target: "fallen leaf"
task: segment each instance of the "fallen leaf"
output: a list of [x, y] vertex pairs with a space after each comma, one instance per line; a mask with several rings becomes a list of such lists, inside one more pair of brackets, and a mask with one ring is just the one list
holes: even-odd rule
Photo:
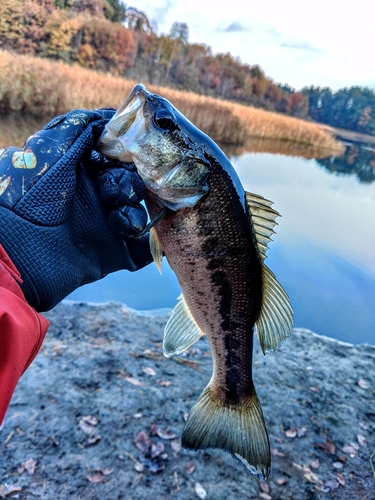
[[149, 367], [142, 367], [142, 371], [146, 374], [150, 376], [156, 376], [156, 372], [153, 368]]
[[153, 436], [157, 435], [158, 426], [156, 424], [152, 424], [150, 428], [150, 434]]
[[78, 426], [84, 433], [88, 434], [92, 434], [95, 430], [96, 426], [98, 425], [99, 421], [96, 417], [90, 416], [85, 416], [80, 419]]
[[297, 428], [297, 437], [300, 438], [306, 436], [307, 432], [307, 428], [305, 427], [300, 427], [302, 428]]
[[114, 471], [114, 469], [109, 467], [104, 468], [101, 472], [105, 475], [109, 475], [113, 473]]
[[177, 454], [181, 451], [181, 444], [179, 440], [177, 439], [173, 439], [171, 442], [171, 447], [173, 451]]
[[12, 485], [2, 484], [4, 485], [0, 485], [0, 496], [1, 498], [5, 498], [6, 496], [11, 495], [14, 493], [16, 493], [22, 491], [22, 489], [20, 486], [11, 484]]
[[260, 492], [259, 491], [258, 496], [264, 500], [272, 500], [272, 497], [266, 493], [264, 492]]
[[339, 488], [339, 484], [337, 480], [335, 479], [325, 482], [324, 485], [325, 487], [331, 490], [335, 490]]
[[158, 442], [156, 443], [152, 443], [151, 450], [151, 458], [153, 459], [161, 455], [164, 451], [164, 445], [162, 442]]
[[32, 458], [31, 458], [23, 462], [22, 462], [20, 467], [18, 470], [19, 474], [23, 473], [26, 470], [29, 475], [33, 475], [35, 471], [37, 463], [37, 461]]
[[338, 462], [334, 462], [333, 465], [333, 467], [336, 469], [342, 469], [343, 467], [343, 466], [342, 462], [336, 461]]
[[365, 437], [359, 434], [357, 436], [358, 443], [362, 446], [363, 446], [367, 447], [368, 443]]
[[92, 474], [86, 476], [86, 477], [90, 482], [94, 483], [98, 483], [103, 481], [104, 477], [102, 473], [101, 472], [97, 472]]
[[205, 490], [201, 484], [199, 483], [195, 483], [195, 492], [198, 497], [202, 500], [205, 500], [207, 496], [207, 494]]
[[346, 483], [345, 478], [343, 475], [344, 474], [337, 474], [336, 477], [336, 479], [340, 485], [344, 487]]
[[140, 473], [143, 472], [144, 472], [144, 467], [140, 462], [136, 461], [134, 467], [135, 470]]
[[150, 450], [152, 444], [151, 440], [146, 432], [142, 431], [135, 437], [134, 442], [137, 448], [143, 452], [146, 453]]
[[90, 415], [88, 416], [84, 416], [80, 419], [83, 421], [92, 426], [97, 426], [99, 422], [99, 419], [96, 417]]
[[359, 449], [359, 445], [356, 443], [351, 443], [350, 445], [348, 444], [344, 445], [343, 450], [344, 452], [349, 454], [351, 458], [354, 458], [356, 455]]
[[131, 416], [135, 419], [139, 419], [143, 417], [143, 414], [141, 413], [136, 413]]
[[297, 435], [297, 429], [296, 427], [292, 427], [285, 431], [285, 433], [286, 437], [291, 438], [295, 438]]
[[125, 376], [124, 378], [125, 380], [133, 385], [138, 386], [143, 386], [143, 382], [133, 377], [129, 376]]
[[173, 383], [171, 381], [165, 380], [160, 380], [156, 382], [161, 386], [168, 387]]
[[312, 469], [316, 469], [320, 466], [320, 462], [319, 459], [315, 459], [317, 460], [312, 461], [310, 465], [310, 466]]
[[174, 432], [169, 430], [169, 428], [159, 428], [158, 426], [156, 433], [161, 439], [172, 440], [170, 439], [175, 439], [177, 436]]
[[195, 471], [196, 467], [196, 464], [193, 462], [189, 462], [184, 466], [184, 470], [187, 474], [191, 474]]
[[321, 489], [323, 486], [323, 482], [316, 474], [312, 472], [310, 468], [305, 464], [302, 466], [296, 463], [293, 463], [294, 468], [295, 467], [304, 473], [303, 476], [306, 480], [312, 483], [317, 485], [317, 487]]
[[271, 449], [271, 455], [275, 456], [284, 457], [285, 457], [285, 454], [275, 449]]
[[269, 493], [269, 484], [264, 480], [259, 480], [259, 486], [261, 490], [265, 493]]
[[317, 443], [317, 446], [322, 449], [325, 453], [330, 454], [335, 454], [336, 448], [335, 449], [335, 445], [332, 441], [328, 440], [327, 439], [325, 443]]
[[361, 388], [365, 390], [369, 388], [368, 384], [365, 379], [360, 379], [357, 381], [357, 385]]
[[276, 480], [277, 484], [282, 486], [283, 485], [287, 484], [288, 482], [288, 480], [284, 478], [280, 478]]
[[93, 445], [100, 441], [102, 437], [100, 434], [94, 434], [88, 438], [87, 443], [89, 445]]

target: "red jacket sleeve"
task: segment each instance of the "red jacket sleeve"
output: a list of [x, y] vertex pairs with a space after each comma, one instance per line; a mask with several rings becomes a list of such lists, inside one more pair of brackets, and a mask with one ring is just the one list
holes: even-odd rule
[[35, 357], [41, 346], [49, 325], [49, 321], [36, 312], [26, 301], [20, 286], [21, 278], [17, 270], [0, 244], [0, 425], [1, 425], [19, 379]]

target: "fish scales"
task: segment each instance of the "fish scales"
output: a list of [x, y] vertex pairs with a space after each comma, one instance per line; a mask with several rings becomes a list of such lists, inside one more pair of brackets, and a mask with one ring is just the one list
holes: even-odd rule
[[[261, 309], [262, 284], [261, 265], [250, 230], [248, 219], [238, 194], [233, 184], [228, 182], [228, 174], [218, 165], [212, 169], [209, 178], [209, 194], [201, 199], [194, 208], [189, 208], [170, 213], [155, 228], [169, 263], [178, 278], [185, 300], [199, 327], [208, 336], [213, 354], [214, 371], [213, 380], [215, 395], [224, 403], [238, 403], [242, 397], [253, 394], [252, 372], [253, 328]], [[155, 216], [159, 208], [146, 197], [148, 207], [151, 217]]]
[[278, 214], [271, 207], [272, 203], [258, 195], [245, 192], [229, 160], [213, 141], [195, 127], [165, 99], [149, 92], [140, 83], [133, 90], [106, 127], [97, 146], [102, 153], [122, 161], [133, 161], [146, 186], [146, 204], [152, 221], [150, 225], [150, 244], [155, 263], [161, 272], [162, 258], [166, 256], [181, 285], [182, 293], [165, 327], [162, 352], [167, 356], [178, 355], [194, 343], [203, 335], [207, 335], [213, 357], [213, 373], [210, 381], [191, 410], [183, 431], [182, 443], [185, 448], [193, 449], [220, 448], [230, 452], [258, 477], [267, 478], [270, 470], [270, 446], [262, 412], [252, 379], [253, 336], [255, 328], [264, 354], [276, 349], [292, 330], [293, 313], [286, 293], [264, 262], [267, 249]]

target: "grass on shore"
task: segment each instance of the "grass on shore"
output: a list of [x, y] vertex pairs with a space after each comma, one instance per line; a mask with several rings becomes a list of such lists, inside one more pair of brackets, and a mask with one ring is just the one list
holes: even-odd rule
[[[104, 107], [112, 107], [116, 108], [120, 105], [137, 82], [93, 71], [77, 66], [69, 66], [61, 62], [20, 55], [0, 50], [0, 110], [4, 112], [16, 111], [28, 114], [52, 116], [76, 108], [90, 109]], [[336, 142], [330, 133], [317, 124], [251, 107], [185, 92], [154, 86], [146, 86], [150, 91], [160, 94], [171, 102], [198, 127], [219, 143], [240, 145], [246, 150], [247, 142], [253, 138], [274, 139], [280, 141], [289, 141], [325, 149], [337, 154], [342, 151], [341, 145]]]

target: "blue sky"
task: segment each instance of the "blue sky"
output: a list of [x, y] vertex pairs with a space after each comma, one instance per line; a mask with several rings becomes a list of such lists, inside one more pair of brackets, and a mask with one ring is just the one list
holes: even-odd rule
[[126, 4], [144, 11], [154, 25], [158, 34], [168, 34], [173, 21], [186, 22], [189, 27], [191, 43], [204, 43], [210, 45], [214, 52], [229, 52], [234, 56], [240, 57], [241, 61], [252, 65], [259, 64], [268, 76], [278, 83], [286, 83], [297, 89], [311, 85], [328, 86], [335, 90], [341, 87], [359, 85], [375, 88], [375, 58], [373, 54], [375, 43], [374, 27], [375, 7], [373, 0], [360, 0], [344, 2], [337, 0], [317, 0], [306, 2], [294, 0], [265, 0], [256, 2], [251, 0], [153, 0], [137, 0]]

